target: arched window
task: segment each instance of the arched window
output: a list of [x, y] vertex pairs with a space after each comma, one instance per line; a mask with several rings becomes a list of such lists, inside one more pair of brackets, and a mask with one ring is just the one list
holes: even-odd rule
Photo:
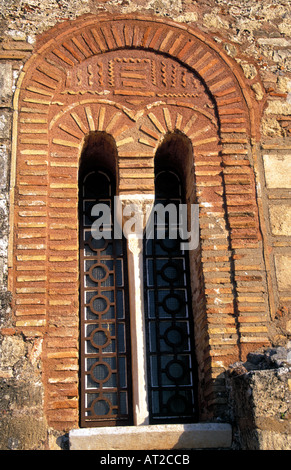
[[113, 174], [114, 168], [114, 147], [105, 133], [95, 133], [88, 138], [82, 154], [79, 176], [80, 255], [80, 317], [81, 399], [81, 423], [82, 427], [132, 424], [131, 374], [130, 351], [129, 316], [127, 283], [126, 246], [123, 239], [105, 238], [97, 239], [91, 229], [95, 221], [105, 213], [98, 209], [108, 207], [111, 218], [111, 225], [103, 228], [113, 231], [115, 183]]
[[[188, 171], [186, 166], [190, 156], [188, 142], [181, 136], [175, 135], [160, 146], [155, 163], [155, 188], [154, 221], [151, 232], [145, 231], [141, 258], [137, 252], [129, 256], [127, 265], [126, 244], [124, 239], [115, 238], [114, 229], [115, 161], [116, 149], [114, 140], [103, 132], [90, 133], [85, 143], [79, 172], [80, 188], [80, 296], [81, 318], [81, 423], [82, 427], [131, 424], [179, 423], [196, 421], [198, 408], [196, 394], [197, 385], [190, 275], [188, 252], [183, 247], [179, 229], [180, 204], [185, 204], [184, 188], [187, 184]], [[103, 227], [110, 235], [97, 240], [91, 227], [99, 223], [105, 212], [111, 216]], [[132, 282], [132, 271], [137, 268], [135, 274], [142, 282], [137, 289]], [[133, 298], [143, 298], [140, 308], [134, 308]], [[168, 213], [169, 205], [174, 209], [174, 221]], [[138, 355], [146, 359], [139, 362], [139, 367], [134, 366]], [[160, 208], [164, 216], [160, 221], [156, 208]], [[142, 320], [130, 322], [129, 305], [132, 309], [131, 319]], [[141, 260], [141, 264], [135, 265], [132, 258]], [[130, 343], [133, 351], [132, 362], [130, 356]], [[180, 158], [174, 159], [178, 151]]]
[[192, 306], [190, 283], [188, 253], [181, 248], [181, 240], [178, 226], [180, 205], [184, 203], [181, 180], [177, 172], [167, 169], [167, 164], [164, 169], [157, 171], [155, 185], [155, 215], [152, 234], [148, 233], [144, 243], [144, 266], [145, 312], [147, 344], [148, 395], [150, 423], [172, 423], [193, 422], [197, 416], [197, 410], [196, 389], [197, 385], [196, 372], [196, 363], [194, 355], [194, 340]]

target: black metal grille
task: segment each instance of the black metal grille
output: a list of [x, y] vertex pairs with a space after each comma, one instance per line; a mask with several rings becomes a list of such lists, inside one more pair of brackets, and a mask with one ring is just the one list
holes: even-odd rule
[[[98, 217], [91, 217], [92, 207], [97, 203], [104, 204], [110, 207], [112, 214], [114, 200], [112, 192], [113, 185], [109, 175], [102, 171], [92, 171], [83, 178], [80, 189], [80, 295], [81, 319], [81, 427], [101, 426], [132, 423], [130, 356], [129, 317], [127, 279], [126, 250], [124, 240], [115, 240], [112, 233], [111, 239], [103, 239], [98, 240], [92, 237], [91, 228], [93, 223]], [[112, 225], [106, 229], [114, 229]]]
[[[150, 418], [150, 423], [171, 423], [196, 421], [196, 365], [194, 355], [193, 322], [189, 276], [189, 266], [188, 253], [180, 249], [181, 239], [171, 239], [170, 235], [171, 221], [166, 219], [165, 239], [159, 239], [158, 230], [162, 229], [156, 217], [153, 238], [144, 239], [144, 253], [145, 305], [147, 344], [147, 358]], [[156, 178], [156, 203], [165, 206], [169, 204], [175, 204], [178, 213], [179, 205], [182, 201], [181, 186], [178, 176], [171, 171], [161, 171]]]

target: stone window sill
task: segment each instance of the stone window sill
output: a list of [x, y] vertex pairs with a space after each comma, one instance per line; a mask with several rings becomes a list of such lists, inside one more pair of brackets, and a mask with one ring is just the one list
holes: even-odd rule
[[176, 425], [157, 425], [96, 428], [87, 428], [71, 430], [69, 434], [70, 450], [158, 450], [181, 449], [193, 449], [230, 448], [232, 441], [232, 430], [231, 425], [222, 423], [194, 423], [196, 424]]

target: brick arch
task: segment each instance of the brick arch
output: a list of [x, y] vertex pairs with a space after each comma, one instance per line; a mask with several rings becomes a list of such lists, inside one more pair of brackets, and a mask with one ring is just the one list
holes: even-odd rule
[[[76, 21], [72, 24], [65, 24], [54, 28], [40, 40], [40, 46], [36, 54], [24, 65], [24, 73], [29, 81], [37, 71], [49, 76], [51, 90], [56, 90], [60, 81], [75, 67], [93, 56], [100, 56], [105, 53], [125, 49], [136, 48], [147, 50], [173, 58], [196, 73], [206, 85], [216, 102], [219, 116], [222, 124], [240, 124], [236, 132], [243, 130], [251, 132], [254, 137], [256, 128], [254, 120], [255, 104], [239, 69], [219, 47], [205, 35], [190, 28], [176, 23], [140, 16], [111, 18], [98, 16], [98, 22], [95, 16]], [[46, 101], [42, 93], [35, 90], [42, 102]], [[226, 121], [225, 115], [232, 115], [232, 120]], [[229, 103], [233, 108], [229, 114]], [[52, 96], [53, 92], [44, 95]]]
[[228, 55], [206, 34], [185, 25], [163, 19], [137, 15], [118, 16], [98, 15], [98, 19], [89, 15], [70, 24], [65, 23], [55, 27], [39, 39], [38, 55], [51, 59], [54, 64], [57, 58], [59, 64], [69, 69], [82, 62], [93, 55], [97, 55], [126, 48], [136, 48], [150, 50], [165, 55], [171, 56], [196, 72], [207, 85], [210, 91], [217, 100], [218, 110], [223, 109], [225, 105], [225, 99], [234, 100], [233, 103], [243, 103], [248, 116], [246, 125], [251, 128], [252, 136], [256, 136], [255, 115], [257, 111], [251, 94], [239, 69]]
[[[62, 112], [59, 107], [65, 107], [69, 102], [64, 90], [70, 84], [74, 70], [87, 63], [87, 78], [89, 84], [92, 77], [92, 66], [89, 62], [92, 57], [101, 57], [113, 51], [136, 49], [151, 51], [164, 57], [170, 57], [195, 74], [204, 85], [215, 105], [219, 126], [220, 143], [225, 162], [233, 156], [238, 164], [231, 170], [240, 174], [243, 163], [237, 160], [246, 160], [248, 153], [249, 136], [254, 137], [258, 126], [254, 125], [255, 110], [247, 87], [238, 70], [226, 55], [205, 35], [183, 25], [142, 16], [116, 17], [98, 16], [98, 23], [95, 17], [88, 16], [71, 24], [59, 25], [43, 36], [36, 54], [25, 64], [17, 96], [19, 103], [19, 112], [27, 113], [22, 120], [29, 120], [29, 113], [40, 113], [44, 127], [47, 127], [46, 116], [50, 110], [57, 115]], [[76, 86], [80, 85], [79, 89], [72, 92], [77, 100], [82, 94], [82, 78], [77, 71]], [[103, 80], [103, 71], [101, 63], [98, 72], [100, 86]], [[167, 93], [167, 102], [171, 97], [175, 98], [175, 93]], [[184, 94], [180, 94], [182, 101], [187, 95], [187, 88]], [[127, 114], [134, 119], [130, 108]], [[109, 65], [108, 74], [113, 73]], [[112, 74], [108, 81], [115, 79]], [[46, 139], [41, 139], [44, 146]], [[41, 145], [40, 138], [37, 142]], [[101, 97], [97, 91], [97, 97]]]
[[[204, 408], [219, 407], [222, 401], [215, 387], [216, 377], [221, 375], [228, 364], [244, 356], [247, 351], [266, 343], [267, 300], [262, 293], [266, 292], [253, 170], [249, 160], [250, 137], [255, 137], [254, 110], [249, 92], [240, 74], [223, 52], [203, 34], [183, 25], [146, 17], [89, 17], [55, 27], [42, 37], [34, 54], [24, 67], [15, 96], [14, 157], [15, 186], [12, 192], [12, 216], [14, 228], [11, 233], [10, 280], [13, 292], [15, 325], [22, 331], [43, 338], [43, 372], [46, 394], [46, 412], [50, 426], [66, 429], [77, 425], [78, 365], [78, 237], [78, 164], [85, 136], [91, 131], [106, 131], [114, 137], [118, 152], [119, 193], [152, 193], [154, 189], [154, 156], [165, 135], [177, 130], [189, 138], [193, 146], [196, 192], [200, 210], [203, 276], [205, 280], [205, 291], [197, 300], [205, 305], [199, 323], [205, 361], [203, 380], [206, 385]], [[256, 285], [252, 297], [248, 295], [252, 281]], [[144, 88], [136, 88], [137, 80]]]

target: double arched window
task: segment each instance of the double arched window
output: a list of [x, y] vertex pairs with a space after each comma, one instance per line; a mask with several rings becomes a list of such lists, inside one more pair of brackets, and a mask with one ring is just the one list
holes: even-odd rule
[[[99, 132], [89, 135], [82, 155], [79, 176], [80, 258], [80, 305], [81, 327], [80, 331], [81, 365], [81, 426], [104, 426], [133, 424], [135, 403], [132, 388], [136, 378], [141, 372], [133, 369], [131, 357], [131, 343], [133, 339], [138, 343], [140, 335], [144, 335], [144, 342], [146, 362], [146, 392], [149, 424], [160, 423], [194, 422], [197, 417], [197, 404], [196, 391], [197, 385], [189, 263], [188, 252], [183, 249], [179, 238], [178, 219], [172, 220], [167, 209], [171, 207], [178, 216], [180, 205], [185, 202], [185, 178], [181, 168], [175, 168], [164, 149], [161, 159], [157, 153], [155, 169], [155, 194], [154, 217], [151, 231], [145, 231], [143, 243], [143, 264], [144, 332], [130, 330], [130, 316], [136, 314], [130, 311], [130, 296], [136, 294], [128, 289], [128, 270], [126, 238], [114, 236], [114, 207], [116, 191], [115, 149], [113, 140], [104, 133]], [[106, 230], [111, 233], [110, 237], [96, 239], [91, 229], [97, 217], [92, 209], [97, 203], [109, 207], [112, 216]], [[156, 207], [163, 208], [165, 217], [161, 220], [155, 210]]]

